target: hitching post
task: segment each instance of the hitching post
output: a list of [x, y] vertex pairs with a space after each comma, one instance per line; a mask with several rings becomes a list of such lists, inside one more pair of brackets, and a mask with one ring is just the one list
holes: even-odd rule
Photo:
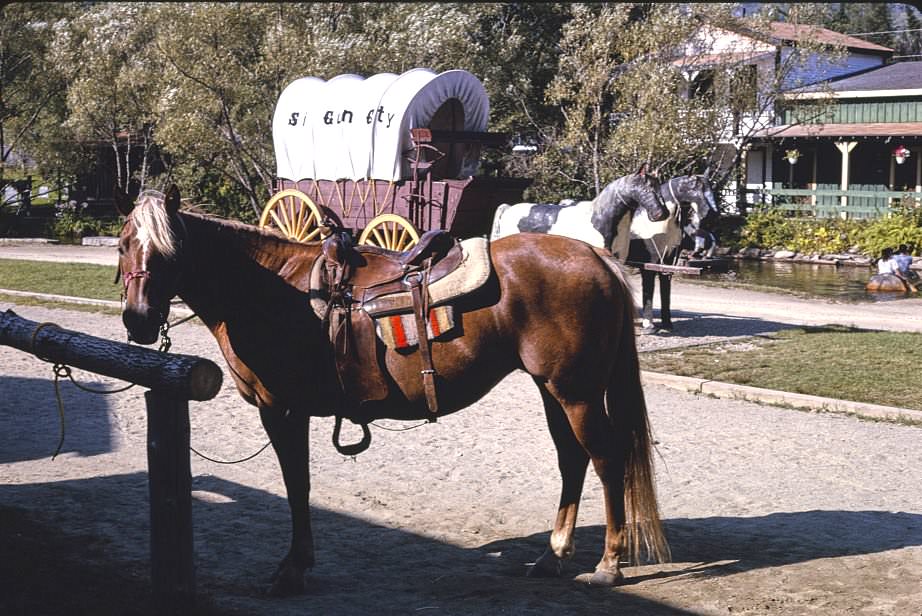
[[0, 315], [0, 345], [11, 346], [46, 360], [138, 384], [151, 390], [145, 393], [148, 423], [148, 459], [150, 502], [152, 588], [161, 614], [185, 614], [194, 611], [195, 587], [191, 509], [191, 492], [189, 400], [210, 400], [216, 396], [222, 384], [222, 373], [216, 364], [206, 359], [188, 355], [170, 354], [104, 339], [64, 329], [49, 323], [40, 324], [20, 317], [10, 309]]

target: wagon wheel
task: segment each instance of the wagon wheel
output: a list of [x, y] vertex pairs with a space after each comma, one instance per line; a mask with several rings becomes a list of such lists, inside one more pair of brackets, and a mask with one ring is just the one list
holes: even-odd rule
[[322, 214], [317, 205], [304, 193], [296, 189], [286, 189], [273, 196], [268, 202], [264, 209], [259, 222], [260, 227], [275, 226], [289, 239], [299, 242], [306, 242], [324, 237], [328, 234], [325, 227], [321, 226]]
[[371, 220], [365, 227], [359, 238], [359, 244], [372, 245], [395, 251], [405, 251], [419, 242], [419, 235], [411, 223], [400, 215], [386, 213], [378, 216]]

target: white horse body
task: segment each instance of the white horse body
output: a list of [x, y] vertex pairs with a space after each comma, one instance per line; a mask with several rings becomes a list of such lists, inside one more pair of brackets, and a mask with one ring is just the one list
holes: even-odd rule
[[669, 217], [663, 221], [653, 222], [646, 216], [639, 216], [636, 211], [630, 219], [630, 239], [643, 239], [650, 240], [660, 253], [660, 257], [668, 251], [679, 245], [682, 240], [683, 230], [680, 224], [680, 207], [678, 203], [672, 200], [665, 200], [666, 207], [669, 212]]
[[[556, 220], [547, 231], [547, 234], [562, 235], [577, 239], [598, 247], [604, 247], [603, 235], [591, 225], [592, 201], [580, 201], [560, 209]], [[494, 240], [510, 235], [522, 232], [519, 228], [519, 221], [527, 215], [536, 203], [523, 202], [512, 205], [506, 204], [500, 205], [496, 212], [494, 229], [490, 239]]]
[[[603, 235], [592, 224], [593, 201], [577, 201], [560, 208], [555, 221], [544, 233], [564, 236], [577, 239], [600, 248], [611, 249], [613, 256], [623, 262], [627, 254], [630, 240], [631, 216], [624, 216], [619, 222], [612, 247], [606, 246]], [[503, 203], [497, 208], [494, 219], [494, 224], [490, 239], [494, 240], [510, 235], [526, 231], [520, 230], [519, 221], [528, 215], [535, 203], [524, 202], [512, 205]], [[641, 218], [649, 220], [645, 213]]]

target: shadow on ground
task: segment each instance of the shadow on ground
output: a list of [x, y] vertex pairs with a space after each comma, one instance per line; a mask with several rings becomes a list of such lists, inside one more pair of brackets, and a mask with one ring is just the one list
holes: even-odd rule
[[[664, 522], [674, 563], [693, 563], [689, 568], [630, 578], [627, 583], [636, 583], [653, 578], [666, 579], [676, 576], [726, 576], [748, 571], [806, 562], [819, 559], [871, 554], [911, 547], [922, 546], [922, 515], [902, 512], [868, 511], [816, 511], [782, 512], [756, 517], [715, 517], [691, 519], [671, 519]], [[604, 535], [604, 526], [579, 527], [576, 536], [577, 543], [585, 548], [574, 557], [571, 566], [572, 572], [591, 570], [600, 556], [584, 546], [601, 546]], [[506, 540], [486, 545], [483, 549], [500, 551], [509, 554], [510, 558], [522, 557], [547, 541], [549, 534], [543, 533], [526, 538]], [[875, 533], [868, 533], [867, 528], [873, 528]]]
[[[629, 586], [603, 590], [575, 581], [575, 576], [592, 570], [602, 545], [603, 526], [579, 527], [576, 541], [582, 548], [561, 579], [535, 580], [524, 577], [526, 565], [543, 551], [548, 533], [496, 541], [474, 548], [464, 548], [399, 528], [387, 528], [341, 513], [315, 508], [313, 519], [318, 564], [308, 578], [308, 594], [280, 600], [263, 596], [268, 577], [287, 548], [289, 523], [287, 503], [276, 495], [207, 475], [193, 478], [193, 514], [199, 603], [204, 614], [403, 614], [432, 609], [441, 613], [473, 615], [551, 613], [608, 614], [612, 613], [677, 614], [691, 613], [635, 595], [629, 584], [689, 575], [689, 570], [670, 570], [639, 576], [628, 568]], [[148, 514], [146, 473], [136, 473], [75, 481], [0, 486], [0, 546], [5, 557], [0, 565], [0, 614], [147, 614], [149, 610]], [[669, 519], [666, 524], [676, 563], [695, 563], [693, 575], [728, 575], [768, 567], [922, 545], [922, 515], [868, 511], [805, 511], [748, 518]], [[863, 532], [868, 526], [879, 530], [873, 535]]]
[[[0, 377], [0, 464], [50, 458], [57, 448], [60, 437], [61, 419], [56, 401], [52, 364], [48, 364], [48, 378]], [[65, 378], [59, 383], [64, 409], [65, 439], [60, 453], [76, 453], [83, 456], [99, 455], [113, 451], [108, 401], [102, 396], [80, 390]], [[102, 383], [91, 381], [81, 381], [81, 385], [92, 389], [108, 390], [123, 384]]]

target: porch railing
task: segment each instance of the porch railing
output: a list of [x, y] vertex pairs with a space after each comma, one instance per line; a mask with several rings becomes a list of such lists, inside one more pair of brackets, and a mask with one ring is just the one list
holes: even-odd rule
[[[807, 216], [822, 218], [835, 217], [865, 219], [886, 216], [902, 206], [913, 207], [922, 207], [922, 192], [869, 190], [801, 189], [745, 189], [747, 208], [763, 205]], [[840, 197], [846, 197], [846, 205], [842, 205]]]

